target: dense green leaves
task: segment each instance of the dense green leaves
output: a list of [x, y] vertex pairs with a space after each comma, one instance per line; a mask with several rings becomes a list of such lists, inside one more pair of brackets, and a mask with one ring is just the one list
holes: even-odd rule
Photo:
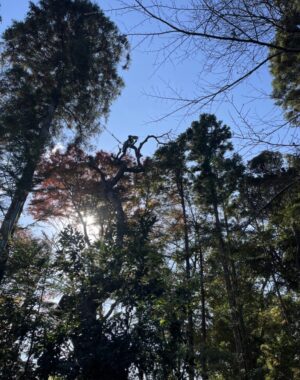
[[[285, 109], [287, 119], [296, 126], [299, 126], [300, 102], [299, 80], [300, 62], [300, 30], [299, 26], [300, 22], [300, 6], [298, 0], [291, 0], [289, 1], [277, 1], [281, 8], [282, 12], [282, 16], [276, 34], [275, 40], [276, 44], [282, 46], [290, 51], [277, 52], [271, 60], [271, 72], [274, 76], [273, 83], [273, 96], [277, 103]], [[274, 51], [271, 51], [270, 55], [274, 55]]]

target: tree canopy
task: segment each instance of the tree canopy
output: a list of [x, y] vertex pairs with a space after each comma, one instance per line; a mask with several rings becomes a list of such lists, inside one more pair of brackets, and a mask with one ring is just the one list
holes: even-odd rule
[[3, 168], [13, 180], [12, 199], [5, 213], [0, 232], [0, 278], [3, 277], [8, 253], [7, 248], [8, 242], [28, 195], [34, 187], [34, 174], [41, 157], [53, 143], [54, 139], [63, 129], [68, 128], [75, 131], [76, 135], [75, 141], [79, 144], [98, 129], [99, 118], [107, 116], [111, 103], [119, 94], [123, 83], [118, 73], [118, 67], [121, 59], [127, 60], [128, 43], [125, 37], [120, 34], [116, 26], [106, 17], [98, 6], [87, 0], [42, 0], [36, 5], [30, 2], [30, 8], [24, 21], [15, 22], [4, 33], [4, 47], [1, 55], [3, 70], [1, 76], [0, 91], [1, 95], [0, 140], [4, 163]]
[[[121, 61], [128, 65], [128, 41], [97, 5], [88, 0], [40, 0], [37, 4], [31, 3], [25, 21], [14, 22], [5, 32], [2, 56], [0, 117], [0, 379], [34, 380], [295, 380], [300, 379], [300, 296], [300, 158], [298, 150], [285, 151], [258, 148], [251, 157], [241, 156], [232, 138], [234, 130], [212, 113], [203, 113], [178, 134], [149, 135], [143, 138], [132, 134], [113, 151], [88, 145], [123, 85], [119, 72]], [[135, 0], [136, 9], [163, 24], [167, 29], [158, 33], [172, 33], [204, 39], [228, 51], [230, 57], [258, 52], [263, 48], [274, 77], [274, 96], [287, 113], [288, 123], [298, 124], [298, 48], [299, 10], [297, 1], [194, 1], [194, 8], [167, 7], [163, 1], [146, 5], [143, 1]], [[176, 17], [183, 12], [196, 16], [189, 27]], [[64, 146], [54, 149], [56, 137], [68, 131]], [[23, 215], [32, 217], [33, 223], [27, 227], [20, 219]], [[157, 144], [146, 156], [145, 146], [151, 140]]]

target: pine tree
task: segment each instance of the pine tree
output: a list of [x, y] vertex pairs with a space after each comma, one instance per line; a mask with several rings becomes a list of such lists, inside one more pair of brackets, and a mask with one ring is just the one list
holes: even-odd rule
[[214, 219], [215, 227], [215, 234], [217, 243], [218, 257], [222, 265], [224, 279], [232, 321], [240, 379], [241, 378], [249, 379], [250, 359], [248, 349], [248, 339], [242, 314], [241, 301], [238, 296], [239, 288], [235, 265], [231, 253], [230, 246], [224, 236], [226, 236], [224, 226], [226, 223], [224, 207], [226, 200], [236, 189], [236, 179], [243, 169], [237, 156], [230, 158], [224, 156], [233, 149], [230, 140], [231, 134], [229, 128], [218, 121], [214, 115], [202, 114], [199, 121], [193, 122], [191, 127], [185, 133], [190, 152], [189, 159], [195, 162], [193, 169], [195, 176], [195, 187], [199, 194], [199, 201], [205, 204], [210, 208]]

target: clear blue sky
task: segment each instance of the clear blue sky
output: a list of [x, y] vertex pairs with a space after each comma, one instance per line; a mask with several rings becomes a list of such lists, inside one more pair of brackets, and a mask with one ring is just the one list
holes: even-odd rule
[[[146, 94], [168, 95], [168, 87], [174, 88], [188, 98], [201, 94], [202, 90], [196, 82], [202, 57], [200, 55], [197, 59], [175, 60], [160, 64], [162, 54], [153, 51], [162, 47], [158, 41], [150, 45], [146, 43], [136, 47], [137, 39], [132, 39], [131, 44], [133, 48], [131, 65], [128, 71], [122, 73], [125, 83], [125, 87], [120, 97], [113, 105], [107, 125], [108, 129], [122, 141], [126, 139], [130, 133], [144, 137], [148, 134], [159, 134], [171, 130], [178, 133], [190, 125], [191, 121], [197, 119], [200, 112], [211, 112], [216, 113], [217, 117], [227, 123], [238, 133], [238, 129], [231, 118], [237, 120], [234, 107], [227, 102], [221, 101], [191, 115], [185, 115], [184, 111], [158, 122], [151, 122], [151, 120], [156, 119], [170, 112], [174, 106], [174, 103], [152, 98]], [[236, 107], [247, 113], [251, 123], [257, 125], [260, 118], [270, 120], [276, 110], [274, 110], [273, 102], [267, 99], [252, 101], [252, 97], [257, 97], [259, 88], [266, 93], [271, 93], [271, 79], [266, 66], [245, 83], [240, 85], [232, 94]], [[10, 24], [12, 19], [19, 20], [23, 18], [28, 8], [29, 0], [2, 0], [1, 5], [2, 24], [0, 28], [1, 33]], [[128, 31], [139, 22], [138, 16], [132, 14], [120, 16], [112, 13], [107, 13], [117, 24], [123, 32]], [[117, 143], [105, 130], [101, 135], [93, 140], [94, 144], [103, 149], [112, 150], [117, 147]], [[105, 10], [117, 5], [118, 0], [96, 0]], [[284, 132], [273, 137], [274, 143], [285, 137]], [[246, 143], [236, 140], [238, 151]], [[249, 157], [248, 149], [244, 147], [241, 151], [245, 157]], [[151, 151], [152, 147], [147, 148], [147, 153]], [[258, 129], [262, 128], [261, 124]]]

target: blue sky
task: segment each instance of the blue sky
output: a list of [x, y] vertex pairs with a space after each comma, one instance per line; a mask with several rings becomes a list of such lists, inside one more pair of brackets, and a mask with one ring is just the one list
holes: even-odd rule
[[[134, 38], [131, 40], [132, 52], [132, 60], [129, 70], [121, 73], [125, 82], [125, 87], [120, 97], [113, 104], [107, 127], [119, 140], [124, 141], [130, 133], [143, 137], [149, 134], [160, 134], [172, 130], [174, 134], [183, 131], [193, 120], [197, 119], [200, 112], [211, 112], [216, 114], [218, 118], [230, 125], [235, 133], [239, 135], [239, 127], [245, 128], [238, 120], [235, 108], [242, 110], [258, 131], [265, 128], [261, 120], [270, 120], [278, 113], [272, 101], [264, 96], [271, 92], [271, 79], [267, 67], [263, 68], [250, 79], [235, 89], [230, 95], [234, 102], [234, 106], [223, 99], [200, 110], [196, 110], [188, 116], [185, 110], [163, 119], [159, 122], [153, 122], [154, 119], [158, 119], [167, 114], [175, 107], [174, 102], [168, 102], [162, 99], [154, 98], [150, 95], [157, 95], [166, 96], [170, 94], [170, 89], [174, 89], [185, 97], [191, 97], [199, 95], [205, 88], [200, 86], [197, 78], [204, 58], [200, 55], [189, 59], [173, 59], [162, 63], [163, 52], [158, 50], [162, 47], [160, 40], [138, 45], [138, 39]], [[29, 0], [2, 0], [1, 8], [2, 22], [0, 28], [1, 32], [10, 24], [12, 19], [21, 20], [27, 12]], [[119, 15], [109, 12], [107, 14], [114, 20], [123, 32], [127, 32], [140, 22], [137, 15], [133, 14]], [[117, 141], [108, 133], [104, 131], [100, 136], [93, 138], [92, 142], [96, 147], [113, 151], [117, 146]], [[250, 149], [250, 143], [236, 139], [235, 144], [238, 150], [247, 158], [261, 148]], [[272, 141], [276, 142], [283, 139], [288, 143], [290, 138], [286, 133], [292, 132], [285, 130], [272, 137]], [[119, 2], [117, 0], [97, 0], [103, 9], [109, 9]], [[153, 145], [146, 148], [146, 153], [150, 153], [154, 149]], [[254, 99], [261, 95], [263, 99]], [[263, 96], [259, 91], [264, 91]], [[250, 134], [249, 130], [243, 129]]]

